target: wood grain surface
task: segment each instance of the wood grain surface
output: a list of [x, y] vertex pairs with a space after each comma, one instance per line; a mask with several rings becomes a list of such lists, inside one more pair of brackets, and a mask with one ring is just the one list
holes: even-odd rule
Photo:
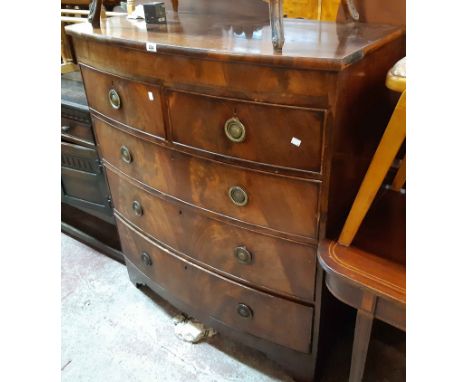
[[[164, 138], [165, 134], [160, 92], [159, 87], [149, 84], [127, 80], [119, 77], [105, 74], [82, 66], [81, 71], [85, 86], [94, 90], [87, 93], [88, 100], [92, 108], [126, 125], [132, 126], [154, 136]], [[116, 109], [112, 106], [109, 100], [109, 92], [113, 88], [119, 96], [120, 100], [120, 108]]]
[[[133, 264], [157, 283], [172, 293], [178, 300], [209, 310], [212, 316], [232, 327], [302, 352], [308, 352], [310, 348], [313, 308], [295, 303], [260, 292], [216, 275], [164, 249], [137, 232], [129, 225], [117, 217], [117, 224], [122, 243], [123, 251]], [[252, 318], [244, 318], [237, 313], [237, 308], [240, 303], [247, 305], [252, 311]], [[152, 265], [145, 265], [141, 260], [141, 252], [146, 252], [151, 258]], [[287, 330], [278, 330], [278, 326], [285, 322], [289, 323]]]
[[[170, 114], [170, 124], [172, 141], [179, 144], [221, 155], [279, 167], [288, 167], [301, 170], [320, 173], [321, 169], [324, 119], [325, 111], [312, 109], [287, 107], [262, 103], [244, 102], [238, 100], [197, 95], [184, 92], [169, 91], [168, 96], [168, 110]], [[241, 142], [232, 142], [227, 136], [224, 128], [226, 121], [236, 117], [245, 128], [245, 139]], [[180, 112], [188, 110], [192, 112]], [[268, 146], [268, 150], [263, 149]]]
[[[219, 15], [179, 13], [167, 11], [167, 25], [159, 29], [148, 29], [143, 21], [129, 20], [124, 16], [104, 19], [100, 29], [93, 29], [89, 23], [83, 23], [66, 27], [66, 32], [74, 37], [112, 43], [145, 52], [147, 42], [157, 43], [157, 53], [176, 53], [188, 56], [230, 61], [251, 62], [299, 68], [338, 70], [360, 60], [367, 54], [378, 49], [386, 43], [402, 36], [404, 30], [395, 26], [359, 23], [333, 23], [294, 19], [284, 19], [285, 43], [281, 54], [274, 53], [271, 41], [271, 29], [268, 22], [261, 23], [257, 20], [245, 17], [225, 17], [220, 19]], [[251, 29], [253, 33], [241, 33], [247, 29]], [[240, 30], [235, 26], [240, 26]]]
[[[316, 238], [318, 233], [318, 223], [319, 217], [318, 204], [320, 188], [320, 181], [308, 181], [263, 173], [226, 165], [188, 155], [147, 141], [126, 133], [94, 117], [93, 119], [96, 136], [104, 160], [133, 178], [163, 193], [210, 211], [252, 224], [268, 228], [274, 231], [287, 232], [294, 235]], [[231, 187], [242, 187], [248, 195], [248, 203], [244, 206], [237, 206], [230, 199], [228, 193]], [[132, 153], [133, 162], [128, 164], [120, 159], [120, 150], [123, 145]]]
[[[112, 193], [114, 207], [119, 214], [156, 240], [176, 251], [182, 256], [187, 256], [227, 276], [231, 276], [252, 286], [312, 303], [314, 303], [316, 248], [253, 232], [207, 217], [198, 210], [177, 202], [162, 199], [158, 194], [151, 193], [139, 187], [132, 181], [107, 168], [107, 177]], [[240, 263], [233, 254], [236, 247], [244, 247], [252, 254], [252, 262], [248, 264]], [[141, 216], [136, 215], [131, 206], [135, 200], [142, 206], [143, 212]]]

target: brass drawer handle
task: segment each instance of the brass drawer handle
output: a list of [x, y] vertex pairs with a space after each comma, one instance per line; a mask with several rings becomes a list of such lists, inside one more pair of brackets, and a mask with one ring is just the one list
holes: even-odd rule
[[123, 145], [120, 149], [120, 154], [121, 158], [125, 163], [129, 164], [134, 160], [130, 151], [127, 147]]
[[152, 261], [151, 258], [148, 253], [144, 252], [142, 252], [140, 257], [142, 262], [145, 266], [150, 266], [152, 265]]
[[232, 117], [226, 121], [224, 126], [225, 132], [226, 135], [229, 140], [235, 143], [240, 143], [244, 141], [245, 140], [246, 132], [245, 126], [242, 123], [237, 117]]
[[108, 98], [110, 103], [112, 107], [113, 108], [117, 110], [120, 109], [121, 105], [121, 102], [120, 97], [118, 93], [115, 89], [110, 89], [108, 94]]
[[251, 319], [253, 316], [253, 312], [251, 308], [247, 305], [243, 303], [239, 303], [237, 307], [237, 312], [240, 317], [247, 319]]
[[228, 193], [229, 197], [232, 202], [233, 203], [238, 206], [243, 206], [247, 205], [248, 201], [248, 196], [245, 190], [238, 186], [234, 186], [229, 189]]
[[132, 206], [133, 211], [136, 216], [142, 216], [143, 214], [143, 209], [141, 205], [138, 201], [133, 201]]
[[251, 264], [252, 262], [252, 254], [247, 250], [245, 246], [239, 246], [234, 249], [234, 255], [238, 262], [242, 264]]

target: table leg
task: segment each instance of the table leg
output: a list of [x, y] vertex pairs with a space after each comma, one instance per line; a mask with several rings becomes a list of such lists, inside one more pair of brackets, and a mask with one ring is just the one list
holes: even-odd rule
[[373, 322], [373, 317], [370, 313], [360, 310], [358, 310], [356, 319], [353, 344], [351, 366], [349, 380], [351, 382], [361, 382], [364, 373], [368, 348], [370, 340]]

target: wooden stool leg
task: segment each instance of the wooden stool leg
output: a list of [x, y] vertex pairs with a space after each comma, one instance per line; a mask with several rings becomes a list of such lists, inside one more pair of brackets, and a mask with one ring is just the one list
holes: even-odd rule
[[373, 322], [373, 315], [367, 312], [360, 310], [358, 310], [356, 319], [354, 335], [352, 354], [351, 367], [350, 371], [349, 382], [361, 382], [364, 374], [368, 348], [370, 340]]
[[376, 194], [382, 183], [392, 163], [406, 136], [406, 91], [404, 91], [401, 96], [381, 140], [358, 192], [339, 238], [338, 241], [341, 245], [349, 246], [353, 240], [364, 218], [374, 199]]

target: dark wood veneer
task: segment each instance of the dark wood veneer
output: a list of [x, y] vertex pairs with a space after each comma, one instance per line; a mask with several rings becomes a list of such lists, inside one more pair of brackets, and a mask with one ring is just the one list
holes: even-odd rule
[[[315, 278], [316, 248], [248, 231], [231, 224], [226, 224], [210, 218], [174, 201], [167, 201], [134, 185], [107, 167], [107, 179], [112, 190], [114, 207], [119, 214], [158, 241], [183, 255], [187, 256], [228, 276], [232, 276], [259, 288], [265, 289], [274, 293], [283, 294], [312, 303], [314, 298]], [[234, 257], [234, 248], [244, 245], [253, 257], [251, 264], [242, 264]], [[132, 206], [133, 201], [137, 201], [142, 205], [143, 213], [140, 217], [134, 213]]]
[[[309, 352], [312, 326], [313, 308], [275, 297], [246, 287], [216, 275], [190, 262], [159, 246], [136, 231], [128, 224], [116, 217], [123, 250], [130, 261], [142, 272], [163, 288], [168, 290], [179, 300], [196, 306], [200, 309], [210, 310], [210, 315], [216, 319], [232, 327], [302, 352]], [[236, 310], [240, 303], [247, 305], [252, 311], [252, 318], [245, 318], [239, 315]], [[147, 253], [151, 257], [152, 265], [145, 265], [141, 260], [141, 252]], [[278, 325], [284, 322], [288, 322], [288, 330], [277, 330]], [[209, 294], [208, 291], [217, 291]], [[278, 315], [279, 310], [282, 314]]]
[[[177, 91], [168, 91], [167, 95], [168, 109], [170, 116], [171, 140], [175, 143], [221, 155], [278, 167], [288, 167], [305, 171], [321, 173], [323, 130], [325, 111], [295, 107], [291, 107], [208, 96], [203, 96]], [[241, 142], [232, 142], [226, 135], [224, 127], [226, 121], [232, 118], [236, 118], [245, 126], [245, 139]], [[299, 141], [295, 144], [291, 142], [294, 138]], [[183, 112], [191, 109], [190, 113]]]
[[[66, 28], [67, 33], [82, 41], [90, 40], [105, 43], [112, 35], [112, 45], [120, 48], [125, 47], [137, 52], [146, 52], [146, 42], [157, 43], [157, 55], [148, 53], [154, 57], [161, 55], [176, 55], [220, 61], [252, 63], [273, 66], [277, 68], [292, 68], [329, 70], [338, 71], [363, 59], [366, 55], [375, 51], [389, 42], [403, 36], [403, 28], [387, 25], [376, 25], [361, 23], [339, 23], [292, 19], [285, 19], [284, 24], [286, 41], [281, 54], [275, 53], [271, 42], [271, 29], [267, 23], [251, 18], [225, 18], [221, 23], [218, 15], [204, 14], [193, 15], [188, 13], [180, 14], [176, 12], [167, 11], [168, 27], [149, 31], [144, 28], [138, 28], [139, 21], [128, 20], [125, 16], [104, 19], [101, 29], [93, 29], [89, 23], [82, 23]], [[250, 23], [261, 31], [255, 39], [248, 36], [236, 36], [236, 30], [229, 28], [234, 24], [241, 23], [244, 27]], [[90, 55], [101, 52], [89, 51]]]
[[[158, 86], [150, 84], [136, 82], [119, 77], [96, 71], [86, 67], [82, 66], [81, 71], [85, 86], [91, 87], [95, 90], [87, 93], [88, 101], [92, 108], [124, 124], [132, 126], [154, 136], [164, 138], [165, 134], [160, 91]], [[117, 109], [112, 106], [109, 100], [109, 93], [112, 89], [116, 91], [119, 96], [121, 106]], [[141, 110], [136, 113], [135, 110]], [[151, 100], [149, 92], [151, 92]]]
[[[231, 166], [221, 165], [209, 160], [202, 160], [186, 154], [138, 139], [107, 124], [98, 119], [93, 119], [96, 136], [104, 160], [125, 173], [157, 190], [206, 209], [233, 217], [239, 220], [276, 230], [306, 237], [316, 237], [319, 216], [318, 207], [320, 182], [290, 179], [277, 175], [270, 175], [247, 171]], [[231, 186], [240, 186], [248, 193], [248, 202], [246, 206], [240, 207], [232, 203], [227, 194]], [[133, 160], [129, 165], [120, 159], [120, 146], [126, 146], [132, 154]]]

